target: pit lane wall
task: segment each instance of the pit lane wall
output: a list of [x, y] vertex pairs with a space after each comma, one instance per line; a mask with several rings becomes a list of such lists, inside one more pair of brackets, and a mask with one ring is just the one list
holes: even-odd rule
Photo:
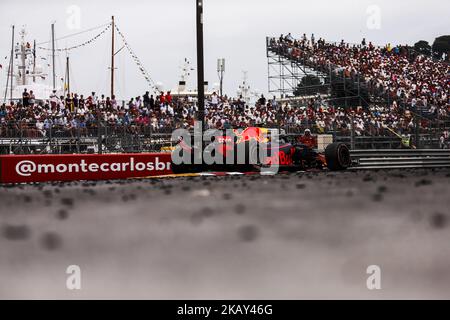
[[155, 176], [166, 175], [172, 174], [171, 153], [148, 153], [146, 154], [115, 154], [93, 155], [12, 155], [0, 156], [0, 184], [63, 181], [96, 180], [114, 180]]

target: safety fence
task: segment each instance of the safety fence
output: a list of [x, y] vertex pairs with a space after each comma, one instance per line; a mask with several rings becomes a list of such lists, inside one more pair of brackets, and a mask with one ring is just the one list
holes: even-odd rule
[[29, 123], [30, 124], [10, 124], [7, 126], [0, 127], [0, 154], [46, 154], [103, 153], [149, 152], [160, 151], [170, 140], [172, 128], [156, 129], [148, 125], [116, 125], [97, 123], [82, 127], [72, 127], [59, 125], [55, 125], [44, 127]]
[[[54, 125], [47, 128], [34, 124], [16, 124], [0, 127], [0, 154], [84, 154], [160, 152], [165, 149], [170, 149], [173, 145], [172, 134], [177, 127], [168, 126], [163, 128], [156, 128], [150, 125], [121, 125], [105, 123], [96, 123], [83, 127], [73, 127]], [[359, 130], [351, 126], [341, 127], [334, 125], [322, 128], [313, 121], [307, 121], [301, 124], [288, 124], [280, 126], [267, 126], [265, 127], [279, 129], [281, 133], [293, 136], [302, 136], [307, 128], [315, 135], [325, 134], [332, 135], [335, 141], [346, 143], [352, 150], [363, 149], [395, 149], [419, 146], [426, 149], [432, 149], [449, 148], [448, 139], [442, 143], [441, 139], [442, 131], [424, 129], [417, 135], [412, 132], [405, 132], [401, 135], [385, 128], [368, 127], [364, 130]]]
[[353, 163], [352, 169], [360, 170], [377, 169], [394, 169], [417, 168], [450, 168], [450, 150], [443, 150], [439, 149], [435, 150], [426, 150], [400, 149], [395, 150], [355, 150], [351, 151], [351, 155]]

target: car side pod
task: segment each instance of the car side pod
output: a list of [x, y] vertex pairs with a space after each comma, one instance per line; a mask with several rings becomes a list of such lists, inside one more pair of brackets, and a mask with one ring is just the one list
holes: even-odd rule
[[328, 168], [332, 171], [338, 171], [345, 170], [351, 166], [351, 160], [350, 151], [347, 145], [343, 143], [333, 143], [328, 146], [325, 151], [325, 156]]

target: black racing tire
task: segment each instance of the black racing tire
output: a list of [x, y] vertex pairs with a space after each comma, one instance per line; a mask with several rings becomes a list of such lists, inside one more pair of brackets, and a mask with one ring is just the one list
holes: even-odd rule
[[342, 143], [333, 143], [328, 146], [325, 151], [325, 155], [328, 168], [332, 171], [341, 171], [346, 169], [351, 166], [351, 161], [350, 150], [346, 144]]
[[[198, 173], [203, 171], [204, 167], [203, 165], [195, 164], [194, 163], [194, 158], [192, 153], [191, 155], [191, 160], [190, 158], [191, 163], [189, 164], [181, 163], [183, 164], [176, 164], [172, 162], [172, 172], [175, 174], [181, 174]], [[182, 158], [184, 152], [186, 152], [183, 150], [179, 151]]]
[[245, 142], [245, 165], [250, 167], [260, 165], [261, 163], [260, 159], [259, 158], [259, 144], [255, 142], [247, 142], [249, 141]]
[[183, 174], [200, 173], [204, 171], [204, 166], [200, 165], [190, 164], [189, 165], [185, 164], [177, 165], [172, 163], [172, 172], [175, 174]]
[[172, 164], [172, 172], [175, 174], [182, 174], [189, 173], [189, 171], [190, 171], [188, 166], [181, 164], [183, 165], [177, 165], [173, 163]]

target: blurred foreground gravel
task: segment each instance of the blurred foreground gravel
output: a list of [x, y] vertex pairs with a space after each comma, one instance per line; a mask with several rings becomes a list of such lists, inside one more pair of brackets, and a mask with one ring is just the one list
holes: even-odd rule
[[[327, 173], [296, 173], [275, 176], [213, 177], [87, 183], [47, 184], [28, 186], [0, 187], [0, 298], [63, 299], [260, 299], [337, 299], [450, 298], [450, 170], [399, 170], [394, 171]], [[79, 265], [82, 271], [82, 291], [69, 291], [66, 287], [66, 268], [71, 265]], [[366, 286], [366, 268], [371, 265], [379, 265], [382, 271], [382, 290], [369, 291]]]

